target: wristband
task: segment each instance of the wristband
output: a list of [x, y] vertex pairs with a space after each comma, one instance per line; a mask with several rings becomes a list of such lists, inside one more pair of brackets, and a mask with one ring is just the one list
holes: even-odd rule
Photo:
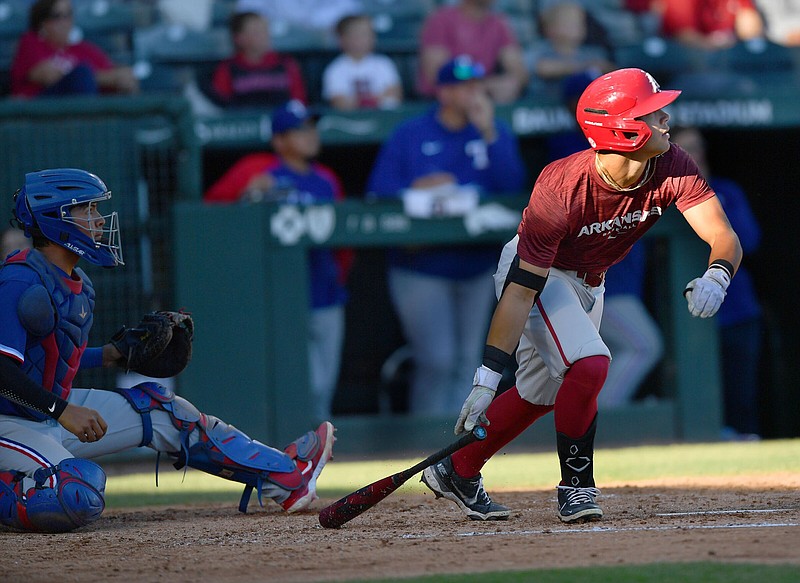
[[725, 270], [728, 274], [729, 278], [733, 277], [735, 271], [733, 265], [729, 261], [722, 259], [715, 259], [710, 263], [709, 268], [719, 268]]
[[504, 351], [496, 347], [487, 344], [484, 349], [482, 365], [487, 368], [498, 373], [502, 373], [505, 368], [512, 368], [514, 362], [512, 356]]
[[483, 366], [477, 368], [473, 380], [473, 385], [487, 388], [493, 391], [496, 391], [500, 381], [502, 378], [502, 374]]

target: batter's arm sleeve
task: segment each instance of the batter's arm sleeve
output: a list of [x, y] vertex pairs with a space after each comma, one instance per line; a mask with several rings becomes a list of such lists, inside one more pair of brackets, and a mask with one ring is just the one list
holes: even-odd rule
[[15, 360], [5, 355], [0, 355], [0, 396], [20, 405], [24, 406], [57, 419], [67, 406], [67, 402], [56, 395], [46, 390], [23, 373]]

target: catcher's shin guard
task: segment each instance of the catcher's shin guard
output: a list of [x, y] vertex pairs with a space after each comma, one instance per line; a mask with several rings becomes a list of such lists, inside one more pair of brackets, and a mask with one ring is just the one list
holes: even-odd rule
[[593, 475], [593, 454], [597, 420], [596, 415], [589, 428], [584, 435], [576, 439], [571, 438], [562, 433], [557, 432], [557, 449], [560, 462], [563, 485], [582, 488], [595, 486]]
[[[266, 482], [270, 482], [284, 490], [293, 491], [303, 486], [303, 478], [291, 457], [285, 453], [254, 440], [239, 430], [213, 416], [202, 413], [188, 401], [176, 395], [169, 389], [155, 382], [143, 382], [129, 389], [117, 389], [142, 416], [143, 424], [143, 438], [140, 445], [145, 446], [151, 443], [153, 434], [150, 410], [162, 410], [167, 412], [180, 433], [181, 448], [174, 466], [178, 469], [187, 466], [246, 485], [238, 507], [241, 512], [246, 512], [252, 490], [256, 489], [259, 503], [263, 505], [262, 491]], [[196, 431], [197, 435], [190, 445], [190, 436]]]
[[106, 477], [100, 466], [89, 460], [77, 458], [69, 458], [53, 466], [37, 470], [34, 475], [35, 486], [22, 493], [22, 480], [25, 476], [18, 472], [6, 472], [0, 475], [0, 523], [21, 530], [51, 533], [67, 532], [89, 524], [98, 519], [104, 510], [104, 492]]

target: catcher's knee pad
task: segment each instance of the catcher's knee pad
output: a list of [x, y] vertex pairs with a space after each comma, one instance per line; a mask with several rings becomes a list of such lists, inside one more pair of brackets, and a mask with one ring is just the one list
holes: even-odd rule
[[25, 528], [20, 521], [20, 513], [24, 518], [24, 494], [22, 490], [22, 480], [25, 476], [25, 473], [14, 471], [8, 471], [4, 472], [0, 472], [0, 524], [7, 526], [30, 530], [29, 528]]
[[106, 477], [101, 467], [92, 461], [78, 458], [69, 458], [55, 465], [37, 470], [34, 475], [35, 486], [29, 489], [23, 496], [21, 483], [24, 476], [20, 473], [5, 473], [6, 477], [10, 475], [11, 479], [0, 479], [0, 520], [4, 525], [28, 531], [56, 533], [67, 532], [92, 523], [100, 517], [104, 509], [104, 493]]

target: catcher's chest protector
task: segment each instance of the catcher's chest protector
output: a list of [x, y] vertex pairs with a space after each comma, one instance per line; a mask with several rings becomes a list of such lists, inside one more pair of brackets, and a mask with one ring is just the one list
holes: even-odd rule
[[[22, 370], [29, 377], [63, 399], [67, 399], [92, 327], [95, 293], [90, 279], [80, 268], [74, 270], [81, 280], [66, 280], [37, 250], [27, 250], [12, 256], [4, 266], [23, 265], [35, 271], [42, 284], [33, 286], [24, 292], [18, 305], [18, 316], [29, 335]], [[44, 420], [45, 415], [0, 398], [0, 413]]]

